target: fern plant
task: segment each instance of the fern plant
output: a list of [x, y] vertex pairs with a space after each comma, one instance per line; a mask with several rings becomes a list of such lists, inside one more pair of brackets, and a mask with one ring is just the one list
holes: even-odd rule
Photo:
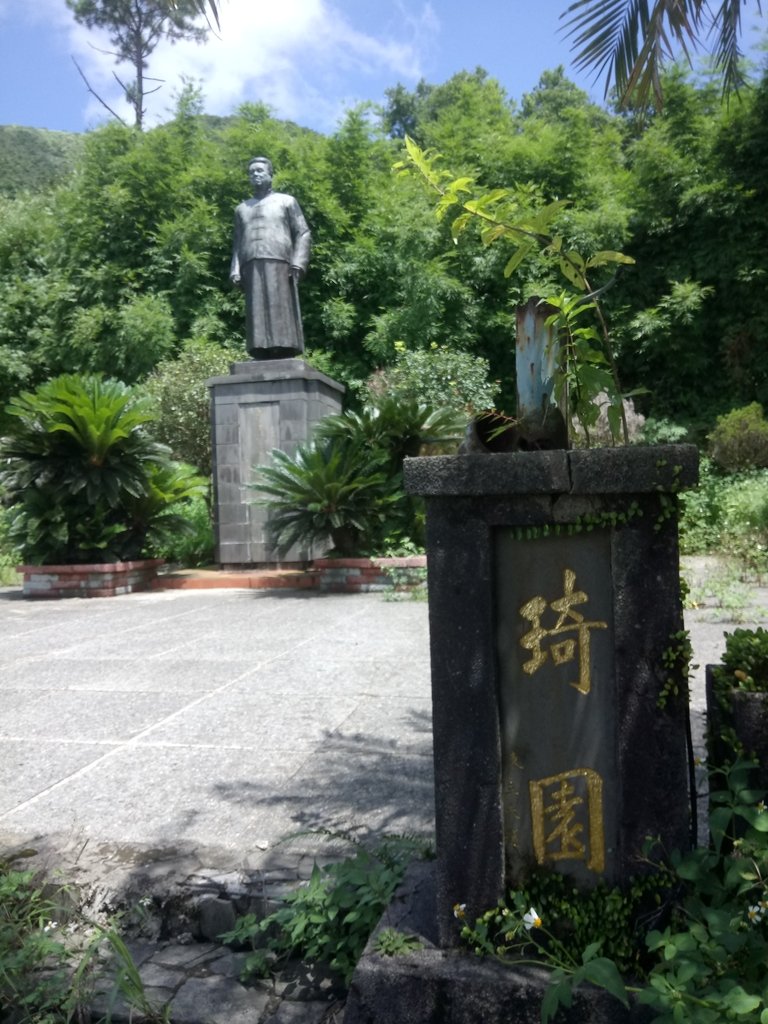
[[259, 469], [260, 481], [254, 486], [268, 497], [260, 501], [270, 509], [270, 527], [277, 549], [286, 550], [295, 544], [311, 546], [329, 544], [339, 556], [355, 556], [376, 543], [393, 508], [404, 496], [392, 485], [385, 468], [386, 457], [381, 453], [368, 451], [356, 443], [341, 444], [330, 441], [318, 441], [299, 446], [293, 457], [277, 449], [272, 452], [273, 465]]
[[258, 501], [269, 509], [272, 537], [279, 550], [286, 550], [294, 544], [328, 546], [339, 556], [373, 555], [407, 542], [422, 543], [423, 513], [420, 503], [403, 492], [402, 463], [405, 457], [419, 454], [423, 446], [459, 440], [463, 427], [462, 417], [450, 408], [437, 410], [415, 400], [400, 401], [381, 397], [358, 411], [327, 417], [316, 426], [314, 440], [298, 448], [292, 457], [280, 451], [272, 451], [273, 466], [258, 469], [255, 488], [266, 496]]
[[168, 508], [175, 502], [206, 490], [206, 482], [189, 469], [171, 461], [168, 448], [153, 440], [146, 427], [154, 417], [147, 400], [125, 384], [95, 376], [62, 375], [41, 385], [35, 392], [24, 392], [10, 401], [5, 410], [11, 421], [9, 434], [0, 440], [0, 458], [4, 463], [0, 478], [10, 510], [9, 539], [18, 546], [23, 560], [31, 564], [62, 564], [117, 561], [144, 555], [151, 537], [180, 524], [168, 520]]

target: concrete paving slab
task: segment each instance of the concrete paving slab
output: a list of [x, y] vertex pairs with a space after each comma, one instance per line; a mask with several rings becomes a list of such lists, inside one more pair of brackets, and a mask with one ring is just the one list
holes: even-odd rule
[[10, 810], [48, 788], [59, 780], [68, 776], [104, 755], [104, 745], [83, 743], [55, 744], [42, 744], [38, 741], [5, 739], [2, 743], [2, 774], [0, 778], [0, 813]]
[[[414, 690], [414, 677], [419, 681], [414, 691], [421, 697], [424, 692], [423, 679], [430, 674], [429, 658], [425, 656], [409, 658], [409, 671], [405, 674], [397, 663], [383, 658], [349, 657], [317, 657], [312, 653], [305, 663], [301, 684], [303, 694], [324, 693], [406, 696]], [[252, 672], [232, 684], [232, 692], [269, 694], [282, 692], [295, 685], [295, 668], [278, 659], [257, 665]]]
[[[50, 836], [63, 846], [145, 851], [205, 852], [231, 865], [275, 847], [284, 836], [306, 826], [347, 827], [375, 811], [378, 825], [390, 819], [430, 832], [432, 812], [430, 747], [423, 743], [430, 692], [426, 604], [388, 604], [378, 595], [273, 595], [258, 591], [168, 591], [84, 601], [20, 602], [15, 595], [0, 592], [0, 626], [5, 664], [0, 692], [0, 833], [5, 844]], [[390, 734], [408, 728], [408, 705], [421, 715], [414, 743]], [[25, 755], [31, 743], [37, 746], [39, 762], [32, 771]], [[388, 693], [408, 696], [391, 704]], [[368, 703], [371, 692], [380, 695], [377, 705]]]
[[166, 692], [203, 693], [211, 691], [231, 679], [234, 673], [244, 678], [255, 670], [248, 662], [208, 663], [205, 674], [198, 671], [199, 663], [181, 659], [173, 665], [160, 660], [133, 657], [129, 659], [88, 659], [72, 657], [36, 658], [33, 669], [28, 663], [7, 665], [0, 676], [0, 691], [27, 691], [33, 693], [43, 690], [79, 690], [84, 691], [103, 690], [111, 692]]
[[257, 693], [224, 693], [219, 689], [173, 717], [171, 721], [161, 723], [145, 733], [138, 742], [160, 743], [184, 736], [184, 743], [192, 747], [204, 743], [224, 746], [231, 743], [253, 748], [262, 752], [286, 748], [300, 750], [312, 749], [350, 716], [357, 703], [354, 696], [340, 697], [330, 694], [322, 698], [291, 692], [285, 692], [265, 697]]
[[35, 694], [25, 690], [26, 699], [23, 706], [17, 706], [13, 717], [4, 715], [0, 719], [0, 738], [51, 740], [109, 741], [114, 742], [124, 741], [143, 732], [151, 726], [183, 708], [188, 698], [179, 693], [166, 693], [156, 694], [94, 691], [90, 692], [75, 691], [39, 690]]
[[324, 747], [314, 758], [311, 773], [294, 777], [295, 789], [287, 787], [283, 799], [283, 805], [296, 826], [307, 829], [331, 827], [342, 831], [356, 825], [376, 834], [411, 832], [429, 836], [433, 828], [433, 769], [430, 746], [425, 746], [423, 755], [409, 755], [371, 750], [361, 741]]
[[21, 801], [0, 816], [0, 827], [30, 834], [42, 826], [55, 833], [80, 832], [93, 839], [122, 844], [228, 846], [234, 851], [250, 852], [258, 841], [276, 841], [281, 835], [265, 829], [291, 829], [291, 821], [280, 822], [275, 819], [273, 794], [290, 786], [291, 776], [301, 767], [301, 756], [292, 750], [276, 751], [271, 757], [241, 748], [194, 748], [178, 745], [147, 748], [110, 748], [103, 756], [29, 800]]
[[377, 752], [411, 753], [427, 757], [432, 757], [431, 703], [427, 700], [398, 694], [390, 697], [366, 695], [357, 705], [354, 710], [333, 734], [328, 737], [328, 746], [335, 748], [348, 744], [365, 745], [366, 749]]

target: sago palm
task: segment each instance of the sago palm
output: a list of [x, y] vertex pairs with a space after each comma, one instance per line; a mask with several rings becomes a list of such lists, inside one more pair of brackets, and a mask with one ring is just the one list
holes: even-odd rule
[[24, 392], [10, 401], [5, 410], [10, 420], [7, 436], [0, 439], [0, 485], [10, 506], [10, 535], [27, 563], [44, 564], [116, 561], [141, 555], [155, 523], [165, 515], [167, 506], [202, 486], [170, 461], [168, 449], [152, 439], [145, 429], [153, 418], [149, 403], [133, 389], [117, 381], [91, 376], [64, 375], [42, 384], [35, 392]]
[[272, 451], [273, 465], [259, 468], [254, 488], [267, 496], [258, 502], [269, 509], [269, 527], [277, 548], [285, 552], [294, 544], [311, 546], [331, 544], [338, 555], [356, 555], [369, 552], [379, 539], [393, 507], [403, 496], [392, 484], [385, 470], [387, 456], [367, 450], [358, 443], [318, 440], [298, 447], [293, 457], [279, 450]]
[[138, 497], [145, 489], [147, 463], [168, 460], [168, 449], [151, 439], [144, 428], [154, 417], [147, 400], [139, 397], [134, 390], [123, 383], [94, 376], [63, 375], [46, 382], [34, 392], [24, 392], [9, 401], [5, 411], [12, 418], [9, 434], [0, 440], [0, 451], [4, 464], [0, 479], [10, 500], [21, 498], [30, 487], [56, 490], [62, 495], [82, 494], [90, 504], [102, 500], [114, 508], [125, 492]]

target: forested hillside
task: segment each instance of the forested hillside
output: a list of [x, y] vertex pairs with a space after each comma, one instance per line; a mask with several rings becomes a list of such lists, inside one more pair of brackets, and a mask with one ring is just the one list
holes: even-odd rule
[[61, 183], [73, 170], [83, 151], [83, 137], [79, 134], [16, 126], [0, 126], [0, 195], [12, 197], [26, 191], [40, 191]]
[[[567, 200], [556, 230], [579, 251], [619, 250], [634, 258], [603, 295], [626, 390], [645, 386], [650, 392], [636, 400], [648, 414], [707, 430], [717, 413], [753, 400], [768, 404], [768, 317], [764, 300], [768, 268], [768, 77], [724, 107], [716, 83], [693, 82], [677, 69], [666, 75], [664, 110], [641, 120], [597, 107], [558, 70], [546, 74], [534, 90], [515, 102], [481, 70], [459, 73], [444, 84], [391, 89], [385, 110], [354, 109], [329, 138], [272, 118], [265, 107], [251, 103], [212, 125], [193, 90], [183, 93], [174, 120], [144, 133], [114, 123], [86, 134], [76, 173], [49, 190], [0, 198], [0, 401], [58, 372], [98, 370], [132, 383], [144, 379], [161, 359], [181, 354], [185, 345], [240, 346], [243, 333], [242, 299], [227, 283], [233, 207], [248, 194], [247, 158], [261, 152], [275, 162], [275, 188], [296, 195], [313, 230], [313, 259], [301, 289], [306, 339], [316, 365], [349, 384], [394, 361], [397, 351], [442, 346], [485, 356], [504, 388], [499, 404], [513, 407], [514, 307], [530, 295], [557, 293], [568, 284], [545, 262], [533, 256], [505, 279], [506, 244], [484, 245], [475, 229], [452, 241], [449, 221], [435, 218], [434, 198], [416, 178], [392, 173], [407, 133], [423, 147], [439, 149], [450, 172], [472, 176], [485, 188], [525, 185], [534, 201]], [[614, 270], [606, 270], [596, 285], [606, 285]]]

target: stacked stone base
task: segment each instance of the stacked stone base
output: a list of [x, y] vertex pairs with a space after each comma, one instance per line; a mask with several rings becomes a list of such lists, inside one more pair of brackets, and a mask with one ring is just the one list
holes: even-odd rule
[[164, 563], [164, 559], [148, 559], [116, 563], [31, 566], [27, 565], [18, 567], [18, 571], [23, 575], [22, 587], [24, 596], [36, 598], [91, 597], [110, 597], [150, 589], [157, 575], [158, 568]]
[[[476, 957], [471, 951], [439, 949], [437, 929], [437, 897], [434, 864], [418, 862], [411, 865], [402, 884], [370, 938], [355, 971], [348, 996], [344, 1024], [530, 1024], [541, 1024], [541, 1004], [551, 978], [545, 969], [509, 965], [488, 957]], [[605, 990], [585, 985], [574, 991], [572, 1007], [558, 1011], [557, 1024], [650, 1024], [655, 1011], [633, 1002], [628, 1010]], [[394, 957], [377, 952], [377, 939], [385, 928], [396, 930], [418, 942], [421, 947]], [[457, 935], [461, 923], [455, 922]]]

